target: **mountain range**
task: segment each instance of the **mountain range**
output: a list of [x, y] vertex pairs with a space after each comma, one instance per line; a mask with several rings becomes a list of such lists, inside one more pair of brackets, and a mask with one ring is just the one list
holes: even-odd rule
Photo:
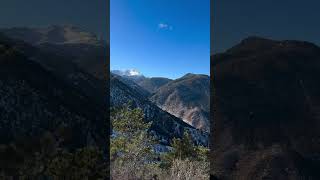
[[79, 27], [70, 24], [65, 25], [54, 25], [46, 27], [37, 27], [33, 28], [27, 27], [23, 27], [5, 28], [1, 29], [2, 33], [14, 39], [23, 40], [27, 43], [34, 45], [47, 44], [81, 44], [100, 45], [105, 42], [100, 39], [93, 33], [91, 33]]
[[[22, 41], [45, 52], [48, 52], [52, 54], [58, 55], [67, 59], [69, 59], [65, 61], [71, 61], [83, 70], [91, 74], [100, 79], [106, 79], [107, 57], [109, 57], [108, 44], [104, 40], [100, 40], [97, 36], [78, 27], [70, 25], [53, 25], [48, 27], [34, 28], [25, 27], [7, 28], [0, 29], [0, 32], [4, 35], [14, 40]], [[105, 61], [101, 60], [105, 58]]]
[[181, 119], [195, 128], [203, 130], [209, 132], [210, 128], [209, 121], [209, 109], [210, 89], [209, 91], [210, 84], [210, 80], [209, 76], [205, 75], [201, 75], [193, 74], [189, 73], [182, 77], [174, 80], [166, 78], [160, 77], [153, 77], [149, 78], [144, 76], [140, 73], [137, 73], [137, 75], [128, 74], [127, 71], [114, 70], [113, 73], [121, 77], [122, 81], [134, 89], [138, 91], [146, 97], [153, 103], [163, 110]]
[[[23, 142], [36, 138], [47, 132], [51, 132], [55, 137], [60, 136], [58, 130], [62, 128], [69, 132], [63, 135], [63, 148], [73, 149], [90, 145], [105, 147], [108, 143], [107, 134], [110, 128], [107, 119], [107, 107], [116, 107], [131, 102], [131, 106], [141, 108], [145, 114], [145, 120], [153, 123], [149, 132], [160, 139], [163, 144], [168, 144], [172, 138], [182, 136], [183, 131], [189, 131], [197, 144], [208, 145], [208, 131], [210, 126], [211, 142], [211, 174], [218, 179], [234, 179], [240, 177], [244, 179], [273, 179], [277, 180], [302, 179], [320, 179], [320, 124], [320, 48], [316, 45], [308, 42], [287, 40], [279, 41], [256, 37], [247, 38], [225, 52], [211, 56], [211, 70], [213, 75], [213, 83], [209, 84], [209, 77], [205, 75], [189, 74], [175, 80], [155, 77], [146, 77], [134, 71], [119, 75], [112, 72], [109, 78], [107, 61], [109, 57], [108, 44], [94, 35], [79, 28], [68, 26], [52, 26], [45, 28], [12, 28], [0, 29], [0, 144], [10, 144], [18, 141]], [[110, 102], [106, 101], [109, 84], [110, 86]], [[212, 118], [209, 122], [209, 103], [212, 109], [210, 113]], [[209, 99], [210, 85], [213, 95]]]
[[[71, 39], [77, 37], [71, 36], [65, 41], [60, 39], [58, 43], [51, 38], [45, 42], [46, 46], [43, 45], [45, 37], [39, 37], [31, 41], [29, 33], [37, 34], [38, 30], [27, 28], [13, 28], [11, 29], [0, 29], [0, 71], [1, 75], [0, 80], [0, 90], [1, 94], [0, 101], [0, 112], [1, 116], [0, 127], [1, 136], [0, 143], [4, 144], [9, 143], [13, 143], [20, 139], [24, 139], [25, 142], [32, 142], [29, 140], [39, 137], [44, 133], [49, 132], [57, 136], [58, 129], [63, 128], [68, 132], [68, 137], [63, 137], [64, 141], [64, 148], [76, 148], [91, 145], [96, 145], [103, 148], [106, 148], [106, 133], [109, 129], [106, 119], [106, 94], [105, 81], [88, 67], [88, 69], [84, 68], [78, 58], [87, 51], [77, 49], [80, 41]], [[54, 44], [64, 50], [64, 54], [46, 47]], [[100, 59], [98, 71], [103, 72], [104, 62]], [[104, 51], [96, 55], [107, 58], [108, 51]], [[88, 56], [82, 60], [88, 62], [93, 59]], [[73, 56], [71, 51], [78, 51], [79, 56]], [[89, 42], [88, 47], [95, 46]], [[62, 47], [67, 44], [70, 49]], [[60, 30], [68, 27], [59, 27]], [[46, 33], [38, 35], [46, 36]], [[102, 44], [100, 48], [106, 48]]]
[[[120, 76], [112, 73], [109, 78], [107, 61], [109, 56], [108, 45], [103, 40], [99, 40], [96, 36], [81, 29], [70, 25], [60, 26], [55, 26], [40, 28], [33, 28], [21, 27], [0, 29], [1, 59], [2, 84], [1, 88], [0, 109], [1, 115], [6, 118], [1, 119], [0, 127], [2, 135], [0, 141], [4, 143], [14, 142], [19, 137], [36, 137], [48, 131], [54, 134], [60, 126], [67, 128], [73, 138], [69, 138], [70, 142], [66, 142], [66, 148], [72, 148], [95, 144], [103, 147], [107, 145], [106, 138], [109, 131], [109, 124], [106, 120], [107, 107], [115, 107], [132, 101], [134, 106], [143, 109], [146, 121], [153, 121], [151, 132], [166, 144], [175, 137], [182, 137], [184, 129], [191, 132], [195, 143], [208, 146], [208, 133], [189, 125], [179, 118], [163, 110], [148, 99], [158, 88], [171, 80], [164, 78], [147, 78], [134, 71], [128, 71], [129, 74]], [[107, 99], [107, 93], [110, 85], [110, 105]], [[143, 89], [140, 84], [147, 84]]]
[[319, 157], [320, 148], [319, 144], [320, 140], [319, 126], [320, 110], [320, 73], [320, 48], [314, 44], [308, 42], [287, 40], [279, 41], [256, 37], [249, 37], [225, 52], [211, 56], [211, 71], [214, 76], [213, 80], [212, 113], [213, 119], [211, 129], [212, 134], [211, 145], [213, 150], [211, 154], [211, 174], [215, 175], [217, 179], [232, 179], [239, 177], [246, 179], [271, 179], [278, 180], [301, 179], [319, 179], [320, 161]]
[[111, 107], [117, 107], [122, 106], [130, 102], [133, 107], [142, 109], [145, 115], [145, 120], [153, 122], [151, 129], [155, 135], [161, 139], [162, 144], [168, 145], [173, 137], [182, 137], [184, 131], [189, 131], [193, 137], [195, 143], [207, 146], [208, 140], [208, 133], [202, 130], [199, 130], [185, 122], [181, 119], [163, 110], [150, 100], [151, 94], [142, 87], [134, 82], [136, 80], [141, 78], [146, 79], [146, 77], [139, 75], [139, 77], [135, 76], [128, 79], [129, 76], [120, 76], [112, 73], [117, 71], [112, 71], [111, 75], [110, 84], [110, 102]]

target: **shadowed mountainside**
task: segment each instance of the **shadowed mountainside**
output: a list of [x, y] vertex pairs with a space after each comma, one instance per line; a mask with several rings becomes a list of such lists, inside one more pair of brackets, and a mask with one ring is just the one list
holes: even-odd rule
[[212, 172], [219, 179], [231, 179], [238, 177], [245, 179], [299, 179], [304, 178], [319, 179], [320, 131], [320, 92], [320, 48], [311, 43], [298, 41], [277, 41], [254, 37], [250, 37], [225, 52], [211, 57], [211, 68], [213, 76], [213, 83], [214, 89], [212, 98], [213, 106], [213, 119], [212, 126], [213, 137], [211, 142], [213, 150], [211, 154]]
[[[68, 137], [64, 143], [65, 148], [75, 148], [90, 145], [97, 145], [101, 147], [105, 147], [105, 134], [108, 129], [108, 125], [105, 121], [106, 117], [105, 109], [103, 105], [97, 102], [78, 87], [73, 85], [54, 70], [50, 71], [50, 66], [45, 67], [33, 59], [36, 53], [40, 53], [37, 49], [22, 42], [15, 41], [0, 35], [0, 78], [0, 112], [1, 120], [0, 125], [1, 131], [1, 136], [0, 140], [2, 144], [10, 143], [22, 138], [31, 138], [36, 137], [48, 131], [55, 134], [58, 127], [64, 127], [69, 133]], [[60, 57], [53, 54], [47, 54], [50, 58]]]

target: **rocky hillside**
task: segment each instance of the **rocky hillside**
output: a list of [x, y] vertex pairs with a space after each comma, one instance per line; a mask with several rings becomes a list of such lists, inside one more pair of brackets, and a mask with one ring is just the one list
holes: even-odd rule
[[153, 102], [162, 109], [182, 119], [186, 122], [194, 127], [207, 131], [211, 130], [210, 129], [209, 116], [210, 84], [210, 80], [209, 76], [205, 75], [188, 74], [180, 78], [172, 81], [160, 87], [150, 99]]
[[319, 115], [320, 105], [320, 48], [312, 43], [297, 41], [275, 41], [251, 36], [224, 53], [212, 56], [211, 70], [214, 75], [214, 88], [212, 100], [214, 121], [212, 127], [213, 136], [212, 141], [212, 173], [219, 179], [231, 179], [238, 177], [245, 179], [289, 179], [319, 179], [320, 135]]
[[196, 144], [207, 145], [208, 139], [208, 134], [199, 131], [184, 122], [180, 119], [162, 110], [155, 105], [145, 96], [135, 89], [132, 88], [125, 83], [121, 79], [122, 77], [114, 75], [111, 75], [110, 80], [110, 107], [117, 107], [122, 106], [130, 102], [132, 107], [142, 109], [145, 115], [145, 119], [152, 122], [151, 132], [160, 139], [162, 143], [167, 145], [174, 137], [182, 137], [183, 133], [185, 130], [190, 132]]
[[[108, 125], [105, 120], [106, 118], [105, 109], [103, 105], [97, 102], [84, 91], [76, 86], [71, 84], [66, 78], [62, 78], [63, 73], [58, 73], [53, 66], [49, 66], [45, 63], [41, 64], [39, 62], [43, 60], [58, 58], [55, 60], [59, 61], [59, 56], [52, 54], [45, 54], [48, 56], [40, 56], [41, 51], [22, 42], [18, 42], [10, 39], [0, 34], [0, 134], [1, 132], [0, 144], [5, 144], [10, 143], [22, 138], [25, 139], [41, 136], [44, 132], [50, 132], [56, 136], [57, 129], [63, 127], [68, 133], [64, 140], [65, 148], [72, 148], [81, 147], [94, 144], [102, 147], [106, 146], [105, 134], [108, 129]], [[91, 77], [84, 74], [79, 78]], [[77, 67], [73, 65], [64, 68]]]

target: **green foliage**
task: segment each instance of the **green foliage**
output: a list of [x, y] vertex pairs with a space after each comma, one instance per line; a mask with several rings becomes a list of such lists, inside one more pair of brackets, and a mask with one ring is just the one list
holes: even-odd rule
[[152, 166], [157, 166], [155, 162], [156, 156], [157, 156], [153, 149], [153, 145], [157, 143], [153, 138], [149, 136], [147, 132], [151, 125], [151, 123], [144, 122], [142, 110], [138, 109], [130, 110], [129, 106], [123, 106], [125, 107], [111, 110], [111, 119], [112, 123], [113, 131], [115, 135], [111, 140], [110, 153], [112, 170], [114, 179], [117, 176], [118, 179], [125, 178], [131, 178], [122, 176], [125, 171], [127, 175], [133, 175], [136, 177], [145, 177], [145, 174], [148, 168], [155, 168]]
[[193, 143], [191, 135], [186, 131], [185, 131], [183, 136], [182, 139], [176, 138], [174, 138], [171, 144], [173, 150], [170, 152], [163, 154], [162, 158], [163, 160], [161, 166], [161, 167], [166, 168], [167, 168], [171, 167], [173, 162], [177, 159], [181, 160], [185, 160], [187, 159], [195, 161], [207, 161], [209, 153], [209, 149], [205, 147], [201, 146], [197, 146]]
[[107, 177], [107, 166], [105, 160], [101, 157], [103, 157], [102, 152], [98, 149], [94, 147], [85, 147], [87, 148], [78, 149], [76, 152], [72, 153], [63, 150], [58, 152], [51, 160], [48, 165], [46, 172], [50, 177], [54, 177], [58, 179], [102, 179]]
[[183, 136], [182, 139], [174, 138], [172, 144], [173, 150], [171, 154], [172, 154], [173, 158], [183, 159], [183, 160], [187, 158], [194, 157], [197, 155], [197, 152], [195, 147], [192, 141], [192, 139], [191, 135], [187, 132], [185, 131]]
[[132, 138], [133, 135], [137, 135], [138, 134], [142, 131], [146, 131], [151, 125], [151, 123], [145, 123], [143, 119], [144, 115], [141, 109], [136, 109], [130, 110], [129, 106], [125, 106], [121, 108], [116, 108], [111, 110], [111, 120], [113, 128], [113, 130], [123, 134], [124, 135], [129, 137], [127, 138]]
[[46, 179], [50, 177], [52, 179], [104, 179], [108, 177], [108, 167], [101, 150], [96, 147], [85, 147], [74, 150], [71, 151], [64, 147], [59, 147], [60, 140], [55, 137], [51, 132], [45, 132], [39, 139], [24, 139], [23, 143], [16, 142], [9, 145], [4, 145], [0, 146], [0, 178], [5, 179], [9, 179], [12, 177], [19, 177], [19, 179]]
[[210, 151], [209, 148], [202, 146], [197, 146], [196, 149], [197, 154], [197, 158], [199, 161], [208, 162], [209, 162], [209, 157], [210, 153], [209, 155]]

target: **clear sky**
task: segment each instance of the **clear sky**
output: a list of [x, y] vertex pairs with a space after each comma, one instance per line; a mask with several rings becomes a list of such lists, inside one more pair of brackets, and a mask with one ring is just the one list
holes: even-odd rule
[[210, 70], [210, 0], [110, 0], [110, 57], [112, 70], [136, 69], [146, 76], [151, 77], [166, 77], [174, 79], [182, 76], [188, 73], [209, 74]]
[[213, 24], [212, 39], [213, 43], [212, 48], [213, 53], [224, 51], [247, 37], [252, 35], [281, 40], [298, 40], [309, 41], [320, 45], [320, 27], [319, 23], [320, 11], [320, 0], [309, 0], [305, 1], [301, 0], [213, 0], [212, 16]]

